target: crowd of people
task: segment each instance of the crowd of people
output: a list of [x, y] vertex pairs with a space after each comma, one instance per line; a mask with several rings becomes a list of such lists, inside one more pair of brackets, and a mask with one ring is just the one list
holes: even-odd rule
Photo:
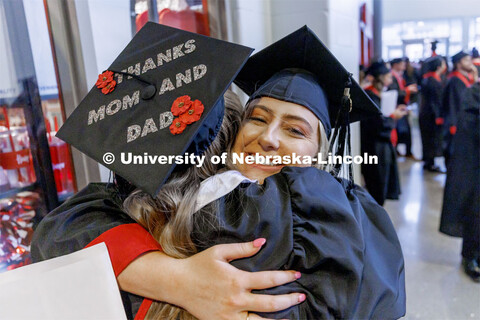
[[[416, 69], [408, 58], [396, 58], [387, 63], [381, 60], [372, 62], [368, 68], [361, 68], [362, 86], [376, 103], [381, 106], [382, 93], [395, 89], [398, 93], [395, 109], [389, 114], [362, 121], [362, 150], [379, 156], [379, 166], [363, 165], [362, 170], [366, 187], [380, 205], [387, 199], [397, 200], [400, 193], [400, 185], [396, 160], [398, 155], [419, 162], [412, 153], [412, 138], [409, 118], [410, 114], [409, 105], [415, 102], [419, 105], [418, 116], [421, 138], [423, 167], [425, 171], [447, 174], [443, 203], [440, 231], [449, 235], [463, 238], [462, 262], [465, 273], [476, 282], [480, 282], [480, 208], [479, 203], [480, 193], [479, 126], [480, 86], [479, 82], [480, 60], [478, 50], [474, 47], [471, 54], [461, 51], [451, 57], [451, 69], [446, 57], [437, 55], [434, 50], [431, 57], [419, 63]], [[444, 157], [446, 169], [435, 164], [435, 157]], [[405, 144], [405, 154], [399, 153], [398, 144]]]

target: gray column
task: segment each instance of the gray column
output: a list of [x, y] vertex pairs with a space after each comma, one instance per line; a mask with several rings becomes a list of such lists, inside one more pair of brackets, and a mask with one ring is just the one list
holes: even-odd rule
[[[86, 73], [76, 9], [74, 0], [46, 0], [47, 13], [49, 22], [51, 27], [51, 34], [54, 50], [54, 58], [58, 72], [59, 88], [60, 96], [63, 101], [65, 115], [68, 117], [88, 92]], [[97, 162], [88, 157], [76, 149], [71, 147], [77, 185], [78, 190], [82, 188], [90, 182], [96, 181], [100, 181], [100, 177], [99, 168]]]
[[382, 14], [382, 0], [373, 0], [373, 35], [374, 49], [373, 56], [379, 58], [383, 57], [382, 56], [382, 23], [383, 19]]

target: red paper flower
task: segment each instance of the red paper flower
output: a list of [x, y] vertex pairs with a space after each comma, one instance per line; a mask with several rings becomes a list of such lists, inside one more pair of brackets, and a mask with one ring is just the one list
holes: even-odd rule
[[105, 93], [105, 95], [113, 91], [116, 85], [116, 81], [113, 80], [109, 83], [101, 90], [104, 95]]
[[192, 104], [192, 102], [189, 96], [187, 94], [176, 99], [173, 103], [171, 109], [171, 111], [174, 116], [178, 116], [182, 114], [188, 110]]
[[101, 89], [105, 87], [110, 83], [113, 81], [113, 77], [114, 73], [112, 71], [108, 71], [108, 70], [99, 75], [96, 84], [97, 88]]
[[180, 115], [179, 117], [181, 121], [187, 124], [190, 124], [195, 122], [199, 120], [204, 110], [204, 106], [201, 101], [197, 100], [195, 100], [186, 112]]
[[175, 118], [169, 128], [171, 133], [175, 135], [178, 134], [182, 133], [185, 129], [187, 125], [186, 123], [182, 122], [179, 118]]

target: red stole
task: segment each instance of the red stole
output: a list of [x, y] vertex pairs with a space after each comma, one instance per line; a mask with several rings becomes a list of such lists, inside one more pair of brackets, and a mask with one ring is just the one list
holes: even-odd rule
[[456, 77], [462, 81], [468, 89], [471, 85], [471, 80], [470, 80], [463, 74], [457, 70], [452, 72], [451, 72], [448, 77], [449, 79], [453, 77]]
[[437, 74], [439, 73], [433, 72], [427, 72], [429, 73], [425, 73], [423, 76], [424, 79], [432, 77], [439, 82], [441, 82], [441, 79], [439, 75]]

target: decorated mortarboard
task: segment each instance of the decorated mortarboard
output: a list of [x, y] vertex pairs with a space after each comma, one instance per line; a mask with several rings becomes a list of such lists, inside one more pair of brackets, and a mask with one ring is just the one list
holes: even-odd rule
[[339, 110], [343, 107], [346, 86], [350, 89], [349, 93], [352, 103], [349, 107], [349, 121], [354, 122], [376, 114], [381, 114], [379, 109], [336, 58], [308, 27], [304, 26], [255, 54], [249, 59], [236, 78], [235, 83], [246, 93], [250, 96], [250, 100], [263, 96], [271, 97], [305, 106], [317, 116], [323, 124], [329, 134], [330, 128], [335, 124]]
[[189, 32], [149, 22], [139, 31], [106, 71], [99, 75], [98, 81], [60, 129], [57, 136], [148, 193], [155, 196], [178, 162], [174, 157], [202, 153], [214, 139], [222, 123], [224, 111], [223, 95], [253, 50], [249, 48]]
[[454, 64], [458, 63], [461, 59], [467, 56], [469, 56], [469, 54], [463, 51], [461, 51], [457, 53], [451, 57], [452, 63]]
[[371, 75], [374, 77], [376, 77], [380, 75], [389, 73], [390, 71], [386, 64], [383, 60], [379, 60], [372, 62], [370, 66], [367, 68], [366, 73], [367, 74]]

